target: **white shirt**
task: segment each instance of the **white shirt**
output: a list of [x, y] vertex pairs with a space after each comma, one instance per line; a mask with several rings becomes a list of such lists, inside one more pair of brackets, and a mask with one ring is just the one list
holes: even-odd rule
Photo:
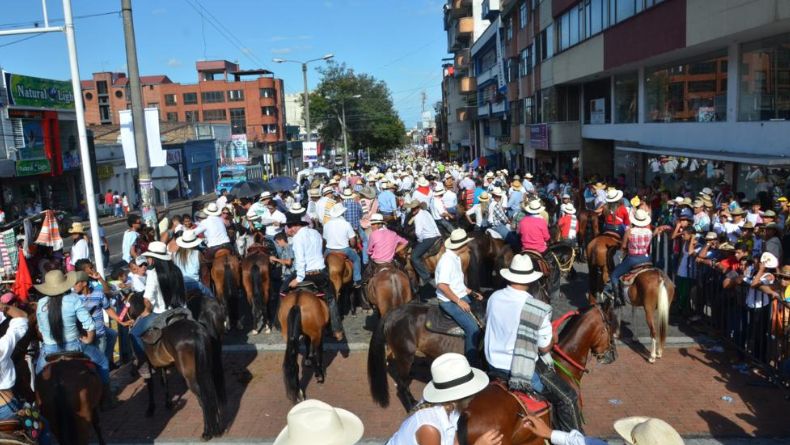
[[606, 445], [606, 442], [596, 438], [586, 438], [583, 434], [576, 430], [572, 430], [570, 433], [564, 431], [554, 430], [552, 432], [550, 440], [552, 445]]
[[478, 228], [488, 224], [487, 220], [483, 218], [481, 204], [478, 203], [474, 205], [466, 211], [466, 215], [474, 216], [475, 220], [475, 224]]
[[134, 292], [142, 292], [145, 290], [146, 282], [146, 275], [141, 276], [136, 274], [130, 274], [131, 285]]
[[306, 227], [302, 227], [292, 238], [293, 242], [292, 246], [294, 254], [294, 269], [296, 273], [297, 282], [303, 281], [307, 271], [324, 270], [325, 266], [322, 248], [322, 237], [316, 230]]
[[535, 190], [535, 188], [531, 181], [527, 179], [526, 178], [522, 184], [522, 186], [525, 192], [529, 193], [533, 193]]
[[441, 405], [421, 409], [414, 413], [404, 420], [397, 432], [390, 438], [386, 445], [418, 445], [416, 438], [417, 431], [424, 425], [429, 425], [433, 427], [440, 433], [441, 439], [440, 441], [441, 445], [453, 445], [455, 439], [457, 427], [457, 423], [460, 416], [455, 410], [448, 415], [446, 409]]
[[[15, 384], [16, 377], [14, 364], [11, 357], [18, 342], [25, 334], [28, 328], [28, 320], [25, 318], [12, 318], [9, 323], [7, 331], [0, 339], [0, 390], [5, 390], [12, 389]], [[0, 324], [6, 319], [5, 314], [0, 313]]]
[[446, 209], [451, 209], [457, 207], [458, 201], [457, 194], [451, 190], [447, 190], [442, 198], [442, 201]]
[[158, 280], [158, 276], [155, 269], [149, 269], [146, 273], [146, 282], [143, 296], [150, 302], [153, 308], [152, 310], [155, 315], [166, 311], [166, 306]]
[[[487, 303], [486, 328], [484, 340], [484, 350], [486, 358], [490, 366], [504, 370], [510, 370], [518, 329], [520, 322], [521, 311], [527, 299], [533, 298], [527, 291], [520, 291], [508, 286], [492, 294]], [[552, 338], [551, 313], [542, 322], [538, 332], [538, 348], [544, 348], [550, 345]]]
[[224, 222], [220, 216], [207, 216], [207, 218], [199, 223], [194, 232], [196, 236], [204, 233], [206, 243], [209, 248], [225, 244], [230, 242]]
[[418, 190], [415, 190], [412, 195], [412, 199], [418, 200], [419, 202], [427, 204], [430, 204], [431, 198], [433, 197], [433, 193], [429, 191], [427, 195], [422, 193]]
[[421, 242], [427, 239], [433, 238], [442, 236], [441, 235], [438, 228], [431, 214], [427, 210], [420, 209], [414, 219], [415, 231], [415, 235], [418, 241]]
[[[435, 281], [438, 288], [438, 284], [447, 284], [456, 297], [461, 298], [467, 295], [467, 288], [464, 282], [464, 277], [462, 263], [460, 257], [451, 250], [446, 250], [440, 259], [436, 267], [435, 274]], [[436, 295], [440, 301], [448, 302], [452, 301], [438, 289]]]
[[316, 218], [319, 222], [323, 222], [323, 219], [325, 216], [326, 203], [331, 199], [327, 196], [322, 196], [316, 203]]
[[276, 208], [274, 212], [270, 212], [268, 208], [266, 208], [263, 213], [261, 217], [260, 223], [265, 226], [265, 232], [266, 236], [273, 237], [282, 230], [282, 226], [286, 223], [286, 216]]
[[326, 241], [326, 249], [344, 249], [349, 247], [349, 240], [353, 239], [356, 235], [351, 224], [342, 217], [337, 217], [330, 220], [323, 226], [323, 237]]
[[443, 218], [443, 214], [447, 212], [441, 197], [434, 196], [431, 200], [429, 206], [432, 216], [434, 220], [438, 220]]
[[216, 204], [219, 209], [220, 207], [220, 209], [225, 207], [227, 203], [227, 197], [224, 195], [222, 195], [216, 199]]
[[78, 260], [83, 259], [89, 259], [89, 249], [87, 241], [83, 238], [80, 238], [77, 242], [72, 245], [70, 252], [70, 264], [75, 265]]

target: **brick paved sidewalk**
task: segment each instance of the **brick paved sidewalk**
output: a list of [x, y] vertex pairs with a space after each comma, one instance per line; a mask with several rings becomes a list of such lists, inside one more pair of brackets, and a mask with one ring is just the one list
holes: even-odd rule
[[[614, 436], [611, 424], [617, 418], [633, 415], [659, 416], [671, 423], [685, 436], [741, 437], [752, 436], [790, 438], [790, 424], [785, 419], [790, 404], [785, 398], [786, 393], [732, 367], [727, 354], [706, 351], [696, 347], [669, 349], [656, 365], [650, 365], [627, 347], [619, 347], [619, 359], [611, 365], [592, 364], [592, 371], [583, 381], [584, 408], [588, 434], [604, 437]], [[274, 438], [285, 422], [285, 416], [291, 406], [284, 396], [281, 373], [282, 353], [264, 352], [259, 354], [239, 353], [225, 355], [225, 366], [229, 393], [228, 416], [231, 420], [222, 442], [260, 442]], [[157, 384], [157, 410], [153, 418], [146, 418], [144, 414], [147, 392], [140, 381], [129, 382], [119, 397], [125, 402], [117, 408], [102, 415], [102, 426], [107, 439], [114, 443], [138, 443], [168, 441], [198, 440], [202, 429], [202, 417], [194, 396], [186, 391], [180, 378], [171, 378], [171, 394], [184, 396], [173, 412], [164, 411], [161, 387]], [[366, 426], [365, 437], [372, 440], [386, 438], [396, 429], [405, 414], [399, 404], [382, 410], [371, 402], [366, 377], [366, 353], [354, 351], [347, 356], [328, 354], [327, 382], [322, 386], [311, 382], [307, 390], [308, 397], [320, 399], [359, 414]], [[417, 382], [411, 388], [417, 395], [424, 384]], [[723, 395], [732, 397], [732, 403], [722, 400]]]

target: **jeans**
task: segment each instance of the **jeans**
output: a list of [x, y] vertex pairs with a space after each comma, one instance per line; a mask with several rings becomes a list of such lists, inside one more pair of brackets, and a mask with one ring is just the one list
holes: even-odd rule
[[346, 255], [353, 263], [353, 279], [354, 283], [359, 283], [361, 280], [361, 261], [359, 256], [356, 251], [349, 247], [342, 249], [327, 249], [326, 253], [327, 255], [332, 252], [340, 252]]
[[411, 256], [412, 265], [416, 273], [426, 282], [430, 280], [430, 274], [422, 259], [423, 255], [432, 247], [438, 238], [438, 237], [426, 239], [416, 244], [413, 249]]
[[507, 240], [510, 233], [510, 229], [505, 225], [503, 224], [500, 224], [490, 227], [495, 231], [501, 236], [503, 240]]
[[97, 365], [97, 370], [103, 383], [109, 384], [109, 365], [105, 356], [96, 346], [83, 344], [80, 340], [73, 340], [61, 346], [56, 344], [43, 344], [36, 363], [36, 374], [40, 373], [46, 365], [46, 356], [62, 352], [83, 352], [93, 363]]
[[454, 229], [453, 225], [447, 220], [443, 218], [442, 218], [434, 220], [437, 226], [437, 227], [445, 232], [449, 235]]
[[649, 255], [629, 255], [618, 265], [614, 269], [610, 275], [610, 280], [605, 287], [605, 291], [611, 293], [615, 285], [619, 285], [619, 278], [629, 272], [635, 265], [651, 261]]
[[158, 314], [150, 314], [136, 320], [130, 331], [132, 340], [132, 344], [135, 354], [140, 361], [147, 360], [144, 349], [144, 346], [141, 338], [144, 333], [148, 330]]
[[[493, 379], [498, 379], [507, 382], [510, 376], [510, 371], [498, 368], [489, 367], [488, 375]], [[545, 388], [541, 380], [539, 373], [535, 370], [531, 379], [531, 385], [534, 391], [539, 393], [543, 392]]]
[[604, 224], [603, 229], [603, 231], [607, 231], [614, 232], [618, 234], [622, 237], [624, 235], [625, 229], [625, 225]]
[[360, 228], [358, 232], [360, 239], [362, 243], [362, 264], [368, 264], [369, 260], [369, 257], [367, 252], [369, 235], [365, 229]]
[[114, 364], [114, 348], [118, 335], [117, 331], [108, 327], [105, 327], [105, 333], [101, 336], [97, 336], [94, 344], [100, 351], [104, 353], [109, 365]]
[[[480, 361], [477, 349], [479, 341], [480, 328], [472, 315], [466, 312], [454, 302], [439, 301], [440, 308], [458, 323], [465, 333], [464, 342], [464, 353], [471, 366], [480, 368]], [[460, 299], [470, 304], [469, 296], [464, 296]]]
[[203, 295], [212, 298], [216, 298], [210, 288], [206, 286], [200, 281], [188, 276], [184, 276], [184, 281], [185, 291], [188, 292], [195, 290], [199, 291]]

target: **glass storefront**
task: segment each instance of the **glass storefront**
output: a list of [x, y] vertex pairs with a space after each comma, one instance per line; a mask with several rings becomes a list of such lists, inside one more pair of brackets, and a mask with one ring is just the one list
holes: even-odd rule
[[790, 172], [787, 167], [774, 167], [758, 166], [739, 164], [737, 171], [737, 178], [738, 190], [743, 192], [748, 199], [759, 199], [764, 200], [770, 197], [786, 196], [790, 190], [788, 190], [790, 183], [788, 179]]
[[638, 74], [635, 72], [633, 73], [615, 76], [614, 80], [615, 84], [615, 123], [636, 123], [638, 112]]
[[790, 119], [790, 33], [746, 44], [741, 47], [741, 59], [740, 86], [739, 95], [740, 101], [738, 120], [743, 121], [752, 121], [785, 120]]

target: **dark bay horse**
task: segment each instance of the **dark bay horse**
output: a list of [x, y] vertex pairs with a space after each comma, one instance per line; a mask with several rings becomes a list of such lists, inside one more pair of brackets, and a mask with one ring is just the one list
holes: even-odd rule
[[621, 239], [617, 236], [608, 232], [597, 236], [587, 245], [586, 251], [586, 255], [588, 266], [589, 291], [595, 295], [601, 292], [604, 286], [609, 280], [609, 275], [614, 267], [614, 255], [621, 244]]
[[282, 328], [282, 335], [287, 344], [282, 367], [287, 397], [293, 402], [304, 400], [304, 391], [301, 387], [298, 361], [298, 357], [301, 340], [305, 341], [306, 349], [303, 365], [308, 366], [312, 365], [318, 383], [323, 383], [325, 378], [323, 366], [323, 332], [329, 321], [329, 312], [327, 304], [314, 291], [303, 288], [298, 288], [291, 291], [282, 299], [278, 313], [278, 317]]
[[407, 274], [393, 265], [386, 265], [379, 268], [367, 283], [366, 288], [367, 301], [378, 310], [379, 316], [383, 318], [390, 310], [406, 303], [412, 300], [413, 296], [410, 282]]
[[[577, 235], [577, 239], [579, 250], [583, 256], [585, 254], [587, 247], [591, 240], [600, 234], [600, 216], [594, 211], [583, 208], [583, 206], [577, 206], [578, 211], [576, 216], [578, 224]], [[580, 260], [587, 261], [586, 256]]]
[[243, 328], [241, 324], [241, 318], [238, 309], [238, 291], [241, 286], [241, 267], [239, 258], [228, 249], [224, 249], [216, 252], [213, 260], [211, 264], [210, 275], [213, 286], [214, 292], [219, 302], [228, 308], [229, 324], [239, 330]]
[[[612, 304], [608, 303], [602, 306], [596, 305], [590, 306], [571, 318], [560, 333], [558, 345], [553, 354], [557, 370], [562, 378], [580, 392], [580, 380], [587, 371], [588, 355], [594, 355], [601, 364], [609, 364], [616, 360], [614, 333], [617, 327], [617, 323]], [[497, 429], [503, 436], [503, 445], [542, 445], [545, 441], [523, 426], [524, 412], [519, 402], [510, 394], [497, 385], [492, 384], [474, 397], [459, 419], [458, 428], [459, 444], [472, 444], [484, 433], [491, 429]], [[543, 419], [550, 426], [549, 411], [544, 411]]]
[[261, 233], [255, 233], [255, 243], [248, 247], [245, 257], [241, 260], [241, 269], [242, 281], [247, 301], [253, 312], [252, 317], [253, 325], [252, 334], [255, 335], [262, 331], [266, 333], [271, 333], [271, 318], [269, 313], [270, 291], [271, 284], [270, 271], [269, 251], [263, 242], [259, 240]]
[[476, 271], [467, 277], [467, 285], [473, 289], [480, 289], [484, 287], [492, 287], [498, 289], [504, 286], [504, 281], [499, 275], [499, 270], [508, 267], [512, 261], [514, 254], [513, 250], [509, 244], [503, 240], [493, 238], [484, 232], [478, 231], [474, 231], [469, 234], [471, 240], [469, 243], [469, 252], [470, 262], [475, 265]]
[[[161, 337], [153, 344], [145, 344], [145, 353], [152, 367], [161, 371], [165, 390], [165, 405], [169, 410], [172, 406], [166, 380], [166, 368], [174, 366], [186, 381], [187, 386], [195, 395], [202, 409], [204, 425], [202, 437], [205, 440], [222, 435], [223, 430], [222, 425], [222, 407], [226, 399], [222, 364], [214, 350], [213, 342], [207, 329], [200, 322], [188, 318], [175, 321], [161, 329]], [[134, 320], [145, 310], [142, 293], [135, 293], [128, 298], [130, 318]], [[146, 415], [152, 416], [155, 409], [153, 397], [153, 378], [148, 378], [147, 383], [149, 399]]]

